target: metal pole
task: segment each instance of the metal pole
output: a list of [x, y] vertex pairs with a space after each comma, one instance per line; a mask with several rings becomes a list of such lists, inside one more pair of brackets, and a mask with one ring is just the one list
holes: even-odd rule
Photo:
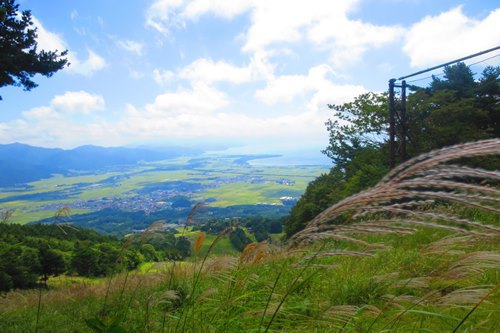
[[389, 161], [391, 169], [395, 167], [396, 163], [395, 158], [395, 114], [394, 91], [394, 86], [396, 79], [390, 79], [389, 82], [389, 131], [390, 141], [389, 139], [390, 147], [390, 156]]
[[471, 55], [454, 60], [440, 65], [436, 66], [408, 75], [398, 78], [398, 80], [402, 80], [411, 77], [431, 71], [436, 69], [456, 63], [462, 61], [488, 53], [500, 49], [500, 46], [498, 46], [493, 48], [476, 53]]
[[401, 90], [401, 120], [400, 118], [401, 124], [400, 123], [401, 133], [401, 154], [400, 159], [401, 157], [401, 162], [405, 161], [407, 159], [406, 144], [407, 129], [406, 104], [406, 81], [404, 80], [402, 81]]

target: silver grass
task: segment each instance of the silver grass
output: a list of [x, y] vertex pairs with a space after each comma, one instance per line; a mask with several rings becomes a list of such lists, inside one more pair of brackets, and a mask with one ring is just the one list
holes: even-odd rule
[[[453, 232], [484, 237], [500, 237], [500, 228], [475, 221], [443, 208], [442, 203], [450, 203], [462, 207], [468, 207], [500, 214], [500, 191], [497, 186], [488, 185], [488, 182], [500, 181], [500, 170], [487, 170], [451, 164], [455, 160], [466, 158], [500, 155], [500, 138], [462, 144], [430, 152], [411, 159], [392, 170], [374, 187], [347, 198], [326, 209], [307, 224], [306, 228], [293, 236], [290, 243], [291, 246], [327, 238], [349, 241], [370, 246], [351, 235], [355, 233], [397, 233], [404, 234], [412, 232], [414, 227], [421, 226], [448, 230]], [[332, 224], [336, 218], [342, 218], [342, 223]]]
[[482, 300], [490, 291], [493, 286], [491, 284], [486, 286], [476, 286], [463, 288], [455, 290], [442, 296], [437, 300], [437, 304], [441, 306], [466, 306], [476, 304]]

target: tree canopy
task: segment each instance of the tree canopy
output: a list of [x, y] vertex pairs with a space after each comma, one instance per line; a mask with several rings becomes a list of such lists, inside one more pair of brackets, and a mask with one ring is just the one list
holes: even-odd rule
[[[310, 184], [302, 197], [292, 209], [290, 217], [285, 224], [285, 232], [288, 237], [303, 229], [308, 221], [331, 205], [347, 197], [376, 184], [389, 170], [388, 119], [388, 94], [367, 93], [359, 96], [352, 102], [341, 105], [328, 105], [334, 112], [334, 116], [326, 124], [330, 139], [329, 144], [323, 152], [335, 163], [329, 173], [321, 176]], [[434, 77], [429, 86], [424, 88], [412, 86], [411, 91], [407, 99], [408, 141], [407, 151], [410, 157], [439, 148], [465, 142], [496, 137], [500, 137], [500, 67], [487, 67], [476, 81], [470, 68], [462, 63], [445, 67], [443, 78]]]
[[36, 28], [33, 24], [30, 10], [19, 12], [19, 5], [15, 3], [15, 0], [0, 0], [0, 87], [12, 85], [15, 86], [21, 86], [28, 91], [38, 86], [31, 78], [37, 74], [49, 77], [69, 63], [65, 57], [67, 54], [67, 50], [59, 52], [58, 50], [51, 51], [37, 50], [37, 37]]

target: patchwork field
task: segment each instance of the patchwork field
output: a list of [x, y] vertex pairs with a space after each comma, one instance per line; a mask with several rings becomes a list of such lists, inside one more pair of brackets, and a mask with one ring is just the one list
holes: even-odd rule
[[329, 169], [323, 166], [254, 166], [249, 163], [253, 156], [209, 156], [205, 155], [199, 158], [191, 159], [181, 158], [133, 166], [124, 166], [117, 170], [108, 170], [93, 174], [80, 174], [72, 176], [54, 175], [50, 178], [37, 181], [13, 188], [0, 188], [0, 211], [12, 211], [10, 222], [27, 223], [54, 216], [55, 212], [62, 206], [70, 207], [72, 214], [79, 214], [93, 212], [108, 208], [132, 212], [142, 211], [149, 214], [168, 208], [186, 207], [198, 202], [205, 202], [214, 207], [228, 207], [236, 205], [291, 205], [303, 192], [309, 182]]

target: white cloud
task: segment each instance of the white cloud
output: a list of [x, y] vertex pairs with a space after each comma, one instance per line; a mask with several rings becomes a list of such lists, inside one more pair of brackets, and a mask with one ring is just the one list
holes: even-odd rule
[[78, 59], [76, 53], [69, 53], [68, 57], [70, 64], [68, 68], [68, 72], [87, 76], [91, 76], [96, 72], [102, 69], [107, 65], [105, 59], [100, 56], [93, 51], [88, 49], [88, 57], [86, 60], [82, 61]]
[[[357, 61], [368, 49], [381, 46], [395, 41], [402, 36], [404, 29], [397, 26], [380, 26], [348, 18], [349, 14], [360, 0], [330, 1], [317, 0], [289, 1], [272, 0], [264, 2], [259, 2], [252, 14], [252, 24], [246, 35], [246, 42], [242, 50], [253, 51], [279, 47], [285, 43], [294, 43], [308, 41], [320, 49], [329, 51], [331, 55], [331, 60], [334, 65], [343, 65]], [[286, 7], [286, 12], [282, 9]]]
[[184, 26], [186, 20], [193, 20], [205, 14], [209, 13], [218, 16], [230, 19], [250, 9], [255, 1], [251, 0], [197, 0], [186, 1], [182, 0], [156, 0], [148, 9], [146, 13], [146, 25], [153, 28], [162, 33], [169, 33], [171, 28]]
[[[313, 100], [320, 99], [326, 106], [326, 103], [343, 103], [365, 91], [361, 86], [347, 85], [342, 86], [333, 84], [326, 76], [336, 74], [331, 67], [325, 64], [313, 67], [309, 70], [307, 75], [284, 75], [268, 82], [267, 86], [263, 89], [257, 90], [255, 94], [256, 98], [265, 103], [270, 105], [281, 102], [290, 102], [295, 98], [299, 96], [304, 96], [311, 92], [315, 92]], [[312, 103], [318, 107], [318, 101]], [[326, 99], [319, 96], [328, 95]]]
[[39, 49], [43, 49], [49, 51], [63, 51], [67, 48], [66, 44], [61, 36], [55, 33], [46, 30], [38, 19], [32, 15], [33, 24], [37, 29], [37, 36], [38, 34], [37, 40]]
[[175, 75], [172, 71], [166, 70], [154, 69], [153, 71], [153, 75], [152, 75], [154, 80], [158, 85], [162, 86], [166, 85], [170, 83], [174, 80], [175, 76]]
[[197, 114], [192, 113], [172, 114], [160, 116], [152, 114], [149, 110], [142, 110], [129, 106], [128, 116], [117, 124], [124, 137], [133, 137], [137, 140], [186, 139], [196, 139], [209, 140], [214, 139], [239, 140], [250, 139], [254, 141], [263, 140], [275, 140], [281, 142], [291, 141], [297, 137], [303, 137], [305, 143], [309, 140], [316, 141], [319, 136], [324, 143], [325, 132], [324, 125], [325, 118], [307, 111], [294, 115], [255, 117], [239, 113], [225, 112], [217, 112]]
[[141, 107], [129, 105], [121, 121], [116, 123], [116, 130], [124, 138], [132, 137], [136, 140], [187, 139], [208, 139], [245, 140], [273, 142], [293, 142], [300, 136], [303, 144], [325, 142], [327, 135], [324, 123], [330, 115], [326, 107], [327, 103], [343, 103], [366, 91], [363, 87], [350, 85], [335, 85], [326, 79], [327, 75], [332, 74], [332, 69], [325, 64], [310, 69], [307, 76], [288, 77], [275, 79], [276, 85], [270, 85], [268, 90], [262, 90], [260, 98], [268, 102], [276, 102], [290, 99], [284, 91], [294, 90], [292, 95], [307, 94], [307, 103], [283, 114], [280, 108], [267, 108], [266, 113], [244, 114], [228, 108], [230, 102], [224, 93], [210, 86], [202, 80], [192, 80], [192, 89], [182, 89], [157, 96], [154, 102]]
[[215, 15], [227, 18], [231, 18], [244, 12], [250, 9], [255, 1], [249, 0], [237, 0], [239, 1], [231, 0], [193, 0], [188, 2], [182, 14], [184, 16], [191, 18], [196, 18], [202, 15], [207, 13], [211, 13]]
[[442, 62], [448, 61], [497, 46], [500, 39], [500, 8], [490, 12], [488, 16], [481, 20], [468, 17], [462, 12], [462, 7], [460, 6], [435, 16], [428, 16], [424, 18], [419, 22], [413, 25], [406, 35], [403, 50], [410, 58], [412, 67], [435, 65]]
[[378, 26], [357, 20], [350, 20], [346, 17], [342, 17], [338, 19], [333, 18], [322, 20], [311, 27], [308, 32], [309, 39], [322, 48], [330, 51], [332, 63], [338, 66], [359, 61], [364, 53], [371, 48], [377, 48], [397, 40], [404, 34], [404, 28], [396, 26]]
[[[79, 59], [76, 52], [70, 50], [67, 55], [70, 65], [65, 69], [70, 73], [80, 74], [85, 76], [89, 76], [102, 69], [106, 66], [106, 61], [92, 50], [88, 50], [88, 58], [84, 60]], [[48, 51], [63, 51], [69, 48], [61, 36], [45, 29], [41, 23], [36, 17], [32, 16], [33, 23], [37, 30], [38, 37], [37, 40], [39, 48]]]
[[120, 47], [129, 52], [136, 54], [137, 56], [141, 56], [143, 53], [144, 44], [135, 41], [129, 40], [119, 40], [117, 43]]
[[34, 120], [47, 120], [51, 119], [51, 120], [61, 118], [59, 117], [61, 116], [50, 107], [45, 106], [41, 107], [36, 107], [28, 111], [22, 112], [23, 116], [27, 119]]
[[237, 67], [222, 61], [215, 62], [210, 59], [201, 58], [195, 61], [183, 69], [179, 74], [180, 78], [189, 80], [195, 82], [213, 83], [222, 81], [234, 83], [242, 83], [252, 81], [252, 69], [248, 67]]
[[174, 26], [178, 26], [182, 25], [181, 21], [179, 20], [177, 11], [175, 10], [178, 8], [184, 3], [184, 0], [157, 0], [149, 7], [146, 13], [146, 26], [152, 27], [158, 31], [164, 33], [168, 33], [170, 28]]
[[64, 94], [54, 97], [51, 102], [51, 107], [58, 111], [66, 113], [78, 113], [89, 114], [95, 111], [101, 111], [105, 109], [105, 105], [104, 98], [98, 95], [94, 95], [84, 91], [71, 91]]
[[[100, 144], [112, 144], [118, 142], [116, 135], [115, 126], [112, 122], [103, 121], [93, 115], [105, 109], [104, 97], [83, 91], [69, 91], [63, 94], [55, 96], [47, 106], [36, 107], [23, 112], [21, 118], [5, 123], [0, 123], [0, 139], [4, 142], [21, 142], [29, 144], [53, 147], [63, 147], [67, 148], [89, 143]], [[124, 144], [123, 137], [121, 143]]]
[[49, 106], [36, 107], [22, 113], [25, 119], [35, 121], [40, 121], [44, 122], [56, 120], [62, 120], [65, 115], [74, 114], [78, 114], [89, 115], [94, 112], [105, 110], [105, 103], [103, 97], [99, 95], [94, 95], [84, 91], [69, 91], [61, 95], [55, 96], [51, 101]]
[[154, 103], [146, 105], [145, 109], [147, 110], [149, 116], [163, 116], [196, 114], [197, 115], [206, 114], [225, 107], [229, 105], [229, 101], [226, 95], [222, 92], [214, 88], [202, 83], [197, 83], [189, 90], [179, 90], [175, 92], [170, 92], [157, 96]]
[[260, 52], [253, 55], [250, 59], [249, 63], [245, 66], [237, 66], [221, 60], [217, 62], [207, 58], [200, 58], [194, 61], [190, 64], [182, 68], [175, 73], [169, 70], [165, 70], [155, 69], [152, 76], [156, 83], [163, 86], [173, 82], [177, 79], [187, 80], [192, 84], [202, 83], [208, 85], [219, 82], [227, 82], [237, 84], [241, 84], [259, 80], [268, 80], [274, 78], [274, 66], [268, 62], [267, 56], [264, 52]]
[[238, 1], [216, 0], [195, 0], [191, 1], [175, 0], [158, 0], [148, 9], [146, 24], [161, 32], [167, 33], [173, 27], [186, 25], [187, 21], [195, 19], [203, 15], [209, 14], [229, 18], [250, 11], [251, 24], [246, 32], [242, 34], [245, 42], [241, 50], [252, 53], [267, 52], [282, 48], [286, 44], [308, 41], [317, 47], [331, 52], [331, 63], [338, 65], [358, 61], [365, 52], [371, 48], [379, 47], [398, 40], [404, 33], [404, 29], [398, 26], [381, 26], [350, 19], [349, 14], [358, 4], [360, 0], [327, 1], [321, 0], [253, 0]]

